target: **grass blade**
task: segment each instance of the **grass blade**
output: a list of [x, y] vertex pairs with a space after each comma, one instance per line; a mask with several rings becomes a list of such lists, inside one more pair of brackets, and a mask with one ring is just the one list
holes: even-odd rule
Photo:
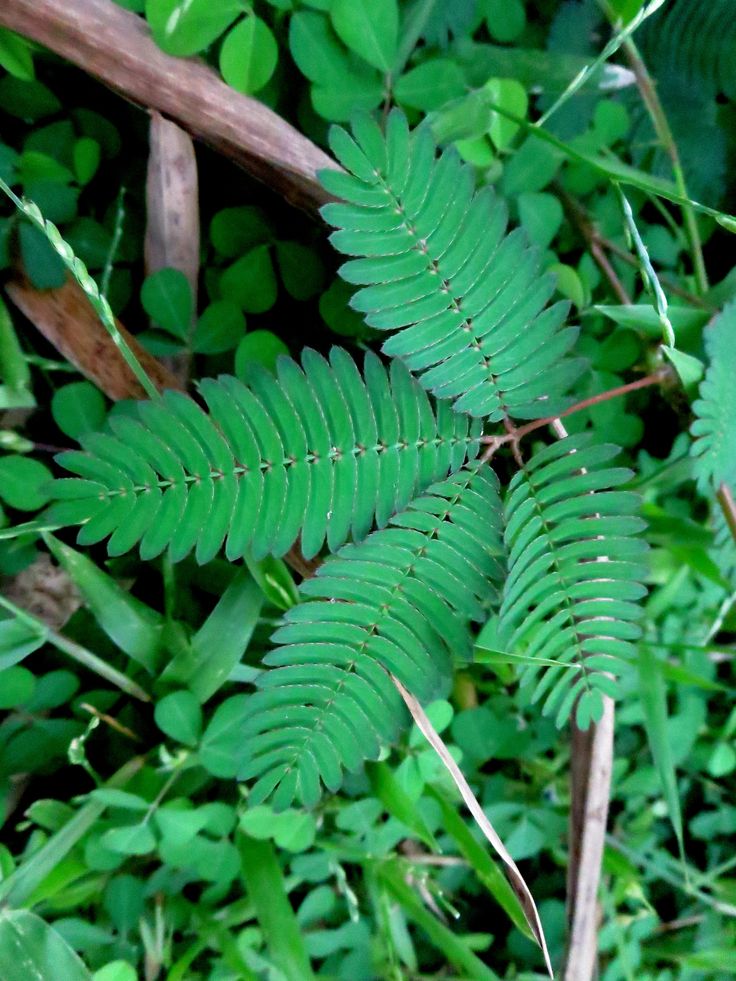
[[[0, 885], [0, 903], [12, 907], [24, 906], [35, 891], [105, 811], [107, 805], [97, 799], [91, 799], [77, 811], [75, 815], [9, 876]], [[144, 757], [137, 757], [130, 760], [105, 783], [104, 787], [121, 789], [144, 765]], [[0, 976], [5, 981], [5, 976], [0, 972]]]
[[257, 840], [241, 833], [238, 837], [242, 875], [269, 950], [275, 964], [283, 971], [287, 981], [309, 981], [314, 977], [309, 959], [296, 918], [288, 898], [281, 869], [272, 844], [265, 840]]
[[26, 910], [5, 910], [0, 913], [0, 977], [5, 981], [50, 981], [53, 977], [66, 981], [91, 981], [91, 974], [69, 944], [50, 926], [39, 917]]
[[474, 981], [500, 981], [499, 976], [480, 960], [470, 949], [467, 944], [425, 907], [418, 898], [415, 892], [402, 877], [398, 869], [385, 866], [379, 870], [378, 879], [392, 896], [401, 906], [407, 916], [424, 931], [434, 946], [444, 954], [448, 961], [463, 972], [463, 976]]
[[650, 748], [659, 777], [668, 812], [677, 839], [681, 860], [685, 862], [684, 838], [682, 816], [674, 763], [667, 728], [667, 707], [665, 682], [658, 661], [651, 648], [646, 644], [640, 644], [639, 649], [638, 667], [640, 682], [640, 695], [644, 712], [645, 726]]
[[541, 949], [550, 978], [554, 978], [545, 936], [536, 905], [532, 895], [516, 864], [496, 832], [490, 823], [462, 773], [416, 698], [407, 691], [398, 679], [391, 675], [392, 681], [401, 695], [419, 729], [437, 754], [453, 780], [461, 795], [464, 802], [481, 830], [502, 861], [511, 885], [518, 898], [534, 937]]
[[241, 660], [258, 621], [264, 598], [262, 590], [247, 570], [241, 570], [232, 581], [207, 619], [192, 639], [191, 647], [175, 657], [165, 671], [162, 677], [188, 686], [200, 701], [205, 702], [221, 687]]

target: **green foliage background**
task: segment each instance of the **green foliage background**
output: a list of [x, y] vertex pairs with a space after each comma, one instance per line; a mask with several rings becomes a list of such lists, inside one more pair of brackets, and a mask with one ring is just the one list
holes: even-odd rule
[[[212, 417], [224, 428], [245, 384], [278, 414], [283, 392], [302, 391], [301, 418], [329, 415], [329, 449], [351, 436], [328, 407], [336, 392], [366, 392], [376, 417], [391, 391], [424, 448], [399, 487], [361, 464], [376, 493], [321, 525], [295, 477], [269, 470], [259, 526], [220, 552], [226, 529], [202, 518], [191, 528], [100, 510], [77, 539], [59, 524], [90, 517], [73, 492], [47, 509], [78, 443], [99, 460], [146, 442], [171, 439], [177, 411], [188, 427], [208, 425], [204, 414], [167, 395], [166, 412], [108, 400], [55, 352], [10, 305], [0, 307], [0, 368], [3, 615], [0, 625], [0, 902], [0, 977], [22, 981], [21, 952], [47, 950], [40, 977], [103, 981], [343, 978], [537, 978], [542, 964], [515, 897], [460, 805], [448, 777], [377, 667], [376, 733], [366, 725], [359, 750], [348, 756], [344, 719], [327, 735], [343, 748], [344, 779], [323, 756], [318, 778], [277, 792], [254, 746], [287, 729], [277, 672], [299, 671], [297, 643], [341, 606], [327, 574], [300, 584], [282, 558], [300, 531], [307, 556], [364, 538], [400, 563], [411, 533], [459, 484], [435, 484], [481, 451], [476, 438], [502, 417], [405, 340], [414, 328], [385, 316], [392, 282], [371, 264], [354, 203], [330, 205], [324, 215], [337, 232], [293, 211], [208, 150], [199, 148], [202, 236], [199, 309], [183, 274], [169, 268], [144, 278], [146, 118], [71, 67], [0, 31], [0, 176], [56, 224], [122, 320], [155, 356], [186, 355]], [[175, 56], [202, 55], [234, 88], [264, 101], [323, 147], [332, 123], [349, 124], [361, 110], [389, 127], [396, 106], [428, 146], [452, 147], [469, 169], [447, 163], [451, 192], [478, 190], [488, 210], [479, 235], [519, 227], [505, 245], [520, 296], [537, 291], [558, 313], [514, 349], [509, 371], [574, 347], [548, 413], [673, 365], [665, 383], [593, 405], [564, 419], [572, 442], [545, 444], [540, 428], [523, 445], [528, 481], [506, 446], [493, 459], [503, 485], [512, 573], [503, 587], [500, 503], [490, 476], [468, 511], [482, 548], [444, 529], [401, 616], [427, 619], [427, 658], [399, 675], [421, 699], [535, 894], [556, 968], [564, 959], [571, 701], [532, 704], [541, 658], [571, 656], [533, 630], [535, 559], [525, 535], [530, 498], [550, 491], [543, 466], [557, 455], [563, 512], [544, 528], [550, 542], [565, 540], [576, 519], [606, 514], [626, 561], [650, 545], [647, 570], [625, 569], [631, 588], [604, 598], [622, 625], [611, 815], [601, 885], [601, 977], [606, 981], [719, 981], [735, 974], [733, 653], [736, 550], [716, 494], [724, 483], [736, 491], [736, 315], [733, 264], [733, 19], [728, 1], [670, 0], [633, 34], [677, 148], [679, 169], [621, 48], [596, 65], [605, 42], [642, 10], [639, 2], [484, 0], [258, 0], [252, 7], [233, 0], [126, 0], [120, 4], [145, 17], [159, 46]], [[66, 268], [37, 227], [8, 207], [0, 218], [0, 269], [20, 264], [38, 289], [62, 285]], [[50, 556], [82, 600], [52, 627], [40, 615], [49, 595], [18, 605], [14, 583]], [[339, 198], [368, 194], [361, 157], [333, 130], [332, 148], [358, 179], [324, 178]], [[351, 544], [327, 567], [349, 577], [365, 555]], [[428, 587], [435, 558], [448, 576], [442, 605]], [[595, 498], [565, 452], [572, 444], [600, 492]], [[395, 360], [388, 380], [373, 352], [402, 356], [419, 383]], [[577, 706], [581, 723], [600, 715], [599, 693]], [[181, 455], [195, 476], [200, 462], [184, 434]], [[292, 709], [291, 750], [307, 716]], [[517, 421], [543, 415], [519, 397]], [[301, 361], [312, 388], [303, 385], [285, 353]], [[357, 122], [356, 139], [375, 148], [366, 122]]]

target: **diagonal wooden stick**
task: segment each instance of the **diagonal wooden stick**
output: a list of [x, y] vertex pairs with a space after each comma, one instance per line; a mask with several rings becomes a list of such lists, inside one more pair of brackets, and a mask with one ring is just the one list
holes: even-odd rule
[[[81, 288], [70, 278], [58, 289], [36, 290], [25, 277], [18, 272], [5, 286], [7, 294], [14, 304], [57, 350], [85, 376], [91, 380], [111, 399], [144, 398], [146, 393], [126, 362]], [[118, 321], [118, 329], [151, 380], [159, 390], [181, 387], [177, 379], [158, 361], [140, 346], [137, 340]]]
[[44, 45], [136, 104], [154, 109], [232, 160], [299, 207], [311, 212], [330, 199], [315, 177], [318, 169], [338, 167], [333, 160], [312, 142], [261, 102], [236, 92], [200, 60], [176, 58], [166, 54], [154, 43], [144, 19], [107, 0], [0, 0], [0, 25]]

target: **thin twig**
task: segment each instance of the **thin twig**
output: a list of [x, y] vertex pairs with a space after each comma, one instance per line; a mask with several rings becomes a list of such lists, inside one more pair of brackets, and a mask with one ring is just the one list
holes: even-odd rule
[[586, 409], [592, 406], [639, 389], [662, 383], [670, 374], [669, 368], [663, 368], [640, 379], [597, 394], [581, 401], [555, 415], [536, 420], [519, 427], [511, 427], [505, 434], [480, 437], [481, 442], [487, 445], [488, 449], [482, 458], [487, 461], [500, 447], [509, 443], [515, 448], [523, 437], [536, 430], [555, 423], [561, 419]]
[[602, 245], [602, 239], [597, 229], [587, 213], [580, 204], [557, 183], [555, 189], [572, 224], [576, 227], [587, 244], [591, 253], [610, 285], [613, 292], [622, 304], [630, 305], [632, 301], [607, 256]]
[[313, 213], [331, 198], [321, 186], [316, 175], [320, 168], [337, 168], [333, 159], [259, 100], [240, 93], [225, 83], [216, 71], [199, 59], [172, 57], [157, 47], [145, 19], [109, 0], [1, 0], [0, 5], [0, 25], [52, 50], [130, 101], [157, 111], [235, 162], [291, 202]]
[[[610, 253], [631, 267], [638, 268], [637, 259], [625, 248], [602, 234], [581, 202], [564, 188], [560, 182], [555, 181], [553, 186], [571, 223], [579, 230], [607, 278], [613, 290], [623, 302], [630, 303], [630, 300], [623, 300], [624, 289], [606, 254]], [[704, 298], [684, 288], [667, 275], [659, 274], [660, 281], [669, 292], [682, 298], [692, 305], [709, 310], [714, 309]], [[623, 293], [619, 292], [608, 272], [601, 264], [599, 257], [601, 254], [613, 273], [616, 282], [620, 284]]]
[[150, 696], [142, 687], [92, 652], [50, 627], [27, 611], [19, 607], [0, 594], [0, 605], [26, 625], [38, 635], [39, 639], [52, 645], [86, 668], [133, 697], [145, 702], [150, 702]]
[[[666, 287], [669, 292], [682, 298], [692, 305], [708, 310], [712, 310], [716, 308], [702, 297], [682, 287], [671, 278], [663, 274], [659, 274], [660, 282]], [[598, 233], [598, 240], [602, 247], [632, 267], [638, 267], [638, 263], [635, 257], [619, 244]]]
[[545, 936], [537, 908], [532, 895], [516, 864], [485, 814], [464, 776], [418, 701], [392, 673], [391, 680], [401, 696], [417, 727], [438, 756], [458, 790], [466, 806], [483, 834], [503, 863], [508, 880], [521, 904], [527, 922], [542, 952], [550, 978], [554, 978]]

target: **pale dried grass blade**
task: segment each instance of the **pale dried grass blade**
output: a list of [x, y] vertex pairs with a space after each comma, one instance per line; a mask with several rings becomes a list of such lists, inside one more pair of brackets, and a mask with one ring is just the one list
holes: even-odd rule
[[397, 678], [391, 675], [392, 681], [401, 695], [411, 715], [421, 732], [438, 755], [457, 787], [465, 804], [486, 838], [502, 861], [509, 881], [519, 899], [527, 921], [542, 951], [550, 978], [554, 977], [546, 941], [537, 908], [531, 893], [517, 866], [483, 811], [460, 769], [454, 761], [442, 739], [434, 728], [419, 702], [401, 683]]

